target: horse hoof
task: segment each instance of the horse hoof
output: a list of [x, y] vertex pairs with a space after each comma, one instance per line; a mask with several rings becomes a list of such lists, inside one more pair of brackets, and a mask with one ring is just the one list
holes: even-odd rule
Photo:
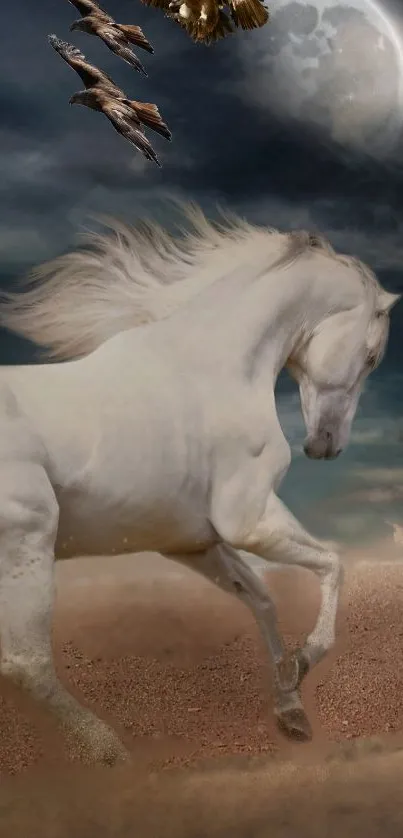
[[280, 730], [288, 737], [295, 740], [303, 742], [310, 741], [312, 738], [312, 729], [305, 711], [301, 708], [291, 708], [278, 714], [277, 719], [277, 723]]

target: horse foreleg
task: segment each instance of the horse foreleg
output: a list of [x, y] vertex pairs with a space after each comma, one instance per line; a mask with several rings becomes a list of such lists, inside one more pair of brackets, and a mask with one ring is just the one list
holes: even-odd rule
[[[309, 670], [320, 661], [335, 643], [336, 631], [336, 621], [339, 597], [343, 576], [343, 570], [339, 556], [325, 545], [313, 538], [294, 517], [275, 494], [271, 493], [267, 501], [263, 514], [253, 527], [243, 525], [239, 528], [239, 520], [243, 520], [239, 510], [225, 508], [225, 518], [218, 514], [213, 523], [220, 536], [234, 548], [253, 553], [269, 561], [303, 567], [316, 573], [319, 579], [321, 588], [321, 603], [317, 620], [302, 649], [297, 650], [296, 657], [299, 669], [297, 687]], [[294, 712], [283, 713], [280, 705], [279, 720], [283, 728], [293, 734], [294, 720]]]
[[124, 749], [115, 732], [78, 702], [64, 687], [57, 676], [54, 666], [52, 648], [52, 627], [54, 592], [54, 544], [58, 523], [58, 505], [51, 485], [44, 470], [38, 467], [18, 464], [6, 468], [2, 463], [0, 499], [0, 632], [2, 652], [0, 670], [3, 675], [28, 691], [34, 699], [41, 702], [54, 713], [63, 726], [74, 752], [86, 761], [114, 762], [117, 758], [124, 755]]
[[336, 620], [340, 590], [343, 578], [343, 570], [340, 558], [337, 553], [311, 536], [303, 527], [275, 494], [271, 493], [266, 505], [265, 512], [252, 531], [244, 531], [238, 535], [235, 527], [231, 539], [231, 544], [238, 549], [242, 549], [273, 562], [303, 567], [316, 573], [319, 579], [321, 590], [321, 603], [316, 624], [299, 653], [300, 681], [311, 667], [319, 662], [335, 643], [336, 631]]

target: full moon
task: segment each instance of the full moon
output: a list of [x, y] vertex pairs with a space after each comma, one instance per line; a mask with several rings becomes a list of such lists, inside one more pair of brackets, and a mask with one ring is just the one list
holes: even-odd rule
[[248, 96], [279, 115], [315, 126], [338, 143], [384, 157], [394, 152], [403, 134], [403, 43], [397, 24], [382, 5], [369, 0], [354, 0], [347, 4], [335, 4], [329, 0], [313, 0], [307, 2], [268, 1], [272, 18], [266, 26], [246, 39], [239, 47], [245, 66]]

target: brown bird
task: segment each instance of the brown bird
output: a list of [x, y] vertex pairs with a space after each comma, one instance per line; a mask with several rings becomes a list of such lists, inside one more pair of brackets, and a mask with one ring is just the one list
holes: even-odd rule
[[128, 99], [126, 95], [106, 73], [88, 62], [79, 49], [52, 34], [48, 36], [49, 43], [62, 58], [77, 72], [84, 84], [86, 89], [75, 94], [70, 100], [70, 104], [82, 104], [95, 110], [102, 111], [112, 123], [116, 130], [132, 142], [148, 159], [153, 160], [160, 165], [157, 157], [151, 145], [141, 130], [141, 124], [145, 125], [170, 140], [172, 135], [160, 115], [156, 105]]
[[169, 3], [167, 16], [177, 21], [187, 32], [194, 41], [209, 44], [222, 38], [234, 31], [231, 21], [228, 15], [224, 12], [222, 4], [218, 4], [213, 0], [203, 0], [203, 4], [198, 0], [173, 0]]
[[128, 63], [138, 71], [147, 76], [146, 70], [129, 45], [133, 44], [151, 53], [155, 52], [146, 38], [141, 28], [137, 26], [116, 23], [113, 18], [96, 3], [91, 0], [68, 0], [81, 13], [81, 19], [74, 21], [70, 28], [70, 31], [78, 30], [99, 37], [109, 49]]
[[157, 105], [150, 103], [145, 103], [135, 100], [128, 99], [125, 92], [119, 88], [107, 73], [95, 66], [89, 63], [79, 49], [60, 39], [55, 35], [47, 36], [51, 45], [66, 62], [77, 72], [87, 89], [103, 88], [112, 96], [122, 101], [132, 109], [139, 122], [169, 140], [173, 137], [171, 133], [161, 116]]
[[[269, 20], [269, 13], [262, 0], [226, 0], [226, 4], [219, 0], [141, 0], [146, 5], [162, 8], [165, 12], [166, 16], [178, 22], [187, 32], [194, 41], [209, 44], [234, 32], [234, 27], [249, 30], [263, 26]], [[229, 15], [225, 9], [225, 5], [227, 6]]]
[[69, 100], [69, 105], [80, 104], [104, 114], [109, 120], [117, 132], [119, 133], [137, 148], [148, 160], [153, 161], [161, 168], [161, 164], [151, 145], [143, 133], [138, 127], [138, 123], [130, 106], [123, 101], [112, 96], [106, 89], [97, 88], [76, 92]]

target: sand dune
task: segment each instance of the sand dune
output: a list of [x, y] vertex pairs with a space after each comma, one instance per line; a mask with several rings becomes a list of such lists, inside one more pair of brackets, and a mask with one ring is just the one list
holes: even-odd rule
[[[318, 824], [329, 823], [328, 836], [356, 834], [359, 827], [370, 837], [376, 811], [390, 818], [384, 835], [403, 834], [397, 802], [401, 797], [399, 778], [403, 761], [401, 753], [376, 754], [377, 750], [397, 751], [403, 730], [403, 562], [388, 560], [383, 548], [383, 562], [366, 562], [357, 552], [347, 557], [347, 577], [340, 611], [338, 644], [328, 661], [309, 676], [304, 687], [304, 700], [314, 728], [314, 742], [304, 746], [284, 740], [274, 725], [271, 711], [269, 671], [253, 619], [243, 606], [191, 572], [153, 556], [93, 559], [62, 563], [58, 568], [58, 596], [55, 626], [55, 650], [59, 672], [72, 689], [118, 727], [133, 755], [132, 768], [92, 771], [68, 764], [62, 739], [52, 720], [7, 684], [0, 682], [1, 725], [0, 730], [0, 835], [83, 836], [96, 834], [98, 838], [136, 834], [158, 838], [188, 836], [293, 836], [298, 813], [299, 837], [325, 833], [308, 831], [313, 806]], [[278, 606], [281, 623], [288, 642], [294, 645], [311, 629], [319, 602], [317, 580], [305, 571], [281, 569], [268, 572], [265, 578]], [[366, 756], [360, 737], [376, 737], [374, 751]], [[346, 750], [340, 767], [331, 757], [338, 742]], [[353, 757], [359, 742], [360, 759]], [[376, 781], [375, 793], [367, 790]], [[268, 817], [274, 831], [267, 830]]]

